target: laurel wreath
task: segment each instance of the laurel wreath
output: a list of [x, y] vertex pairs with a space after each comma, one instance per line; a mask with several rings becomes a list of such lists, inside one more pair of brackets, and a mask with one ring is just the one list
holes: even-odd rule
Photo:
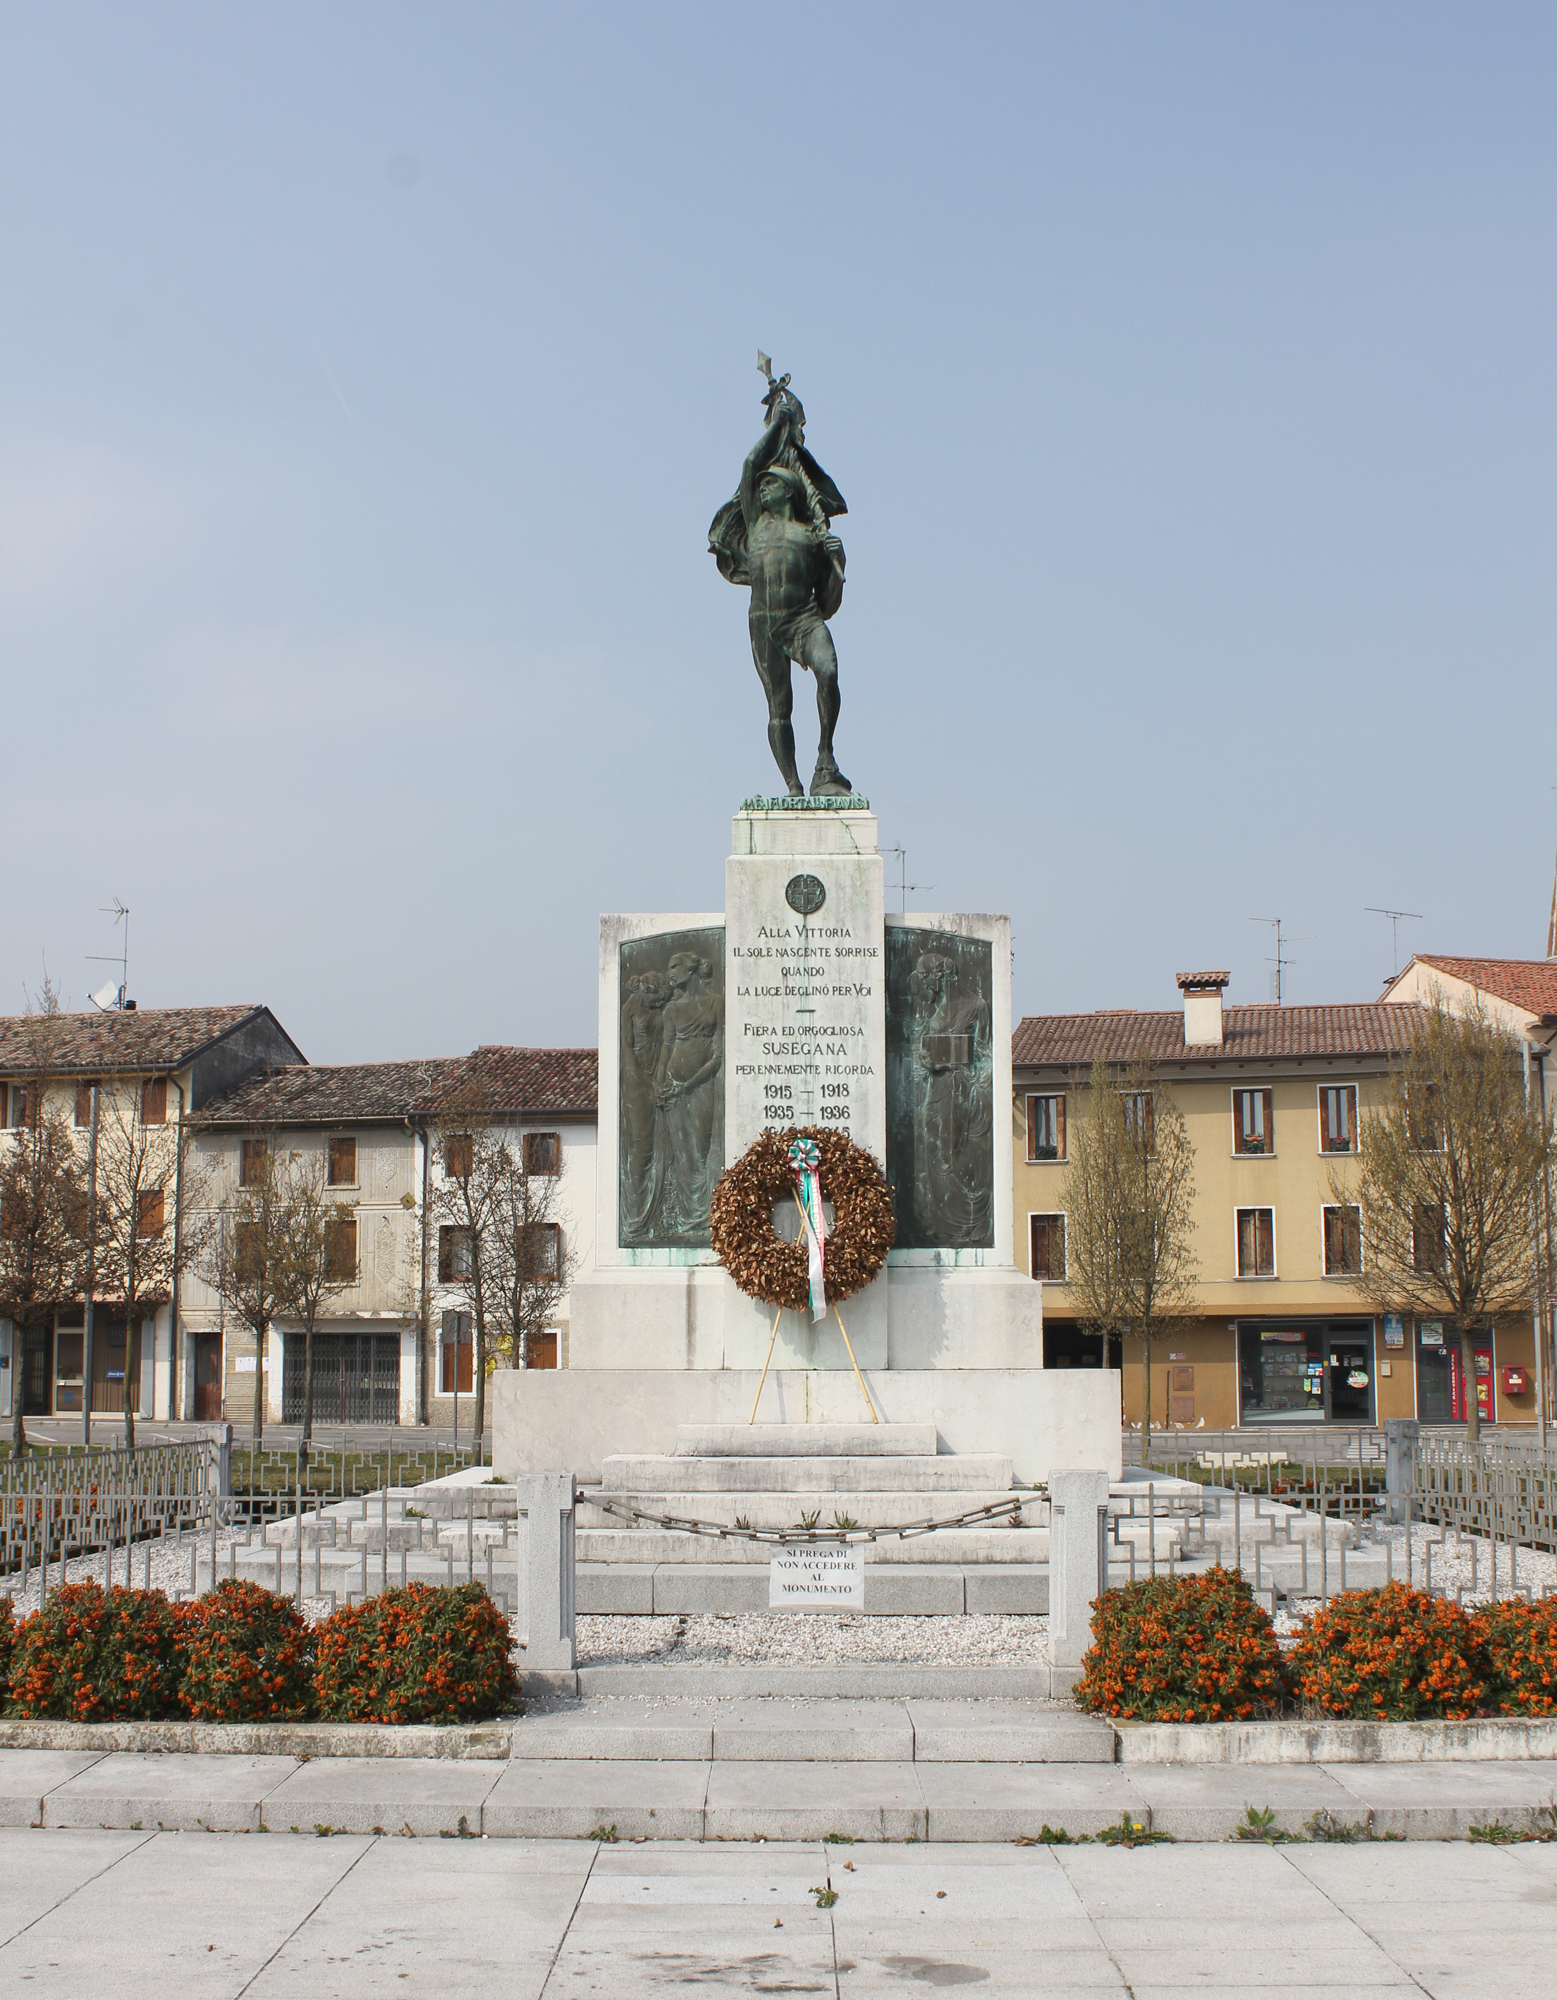
[[806, 1127], [784, 1132], [764, 1131], [741, 1158], [723, 1173], [714, 1191], [710, 1214], [712, 1247], [742, 1292], [775, 1307], [804, 1311], [809, 1305], [808, 1255], [804, 1235], [792, 1243], [778, 1237], [772, 1220], [775, 1204], [790, 1199], [796, 1184], [787, 1149], [797, 1138], [813, 1142], [818, 1150], [821, 1193], [835, 1210], [825, 1243], [825, 1282], [828, 1301], [844, 1301], [868, 1285], [882, 1271], [895, 1238], [895, 1216], [890, 1188], [876, 1159], [838, 1130]]

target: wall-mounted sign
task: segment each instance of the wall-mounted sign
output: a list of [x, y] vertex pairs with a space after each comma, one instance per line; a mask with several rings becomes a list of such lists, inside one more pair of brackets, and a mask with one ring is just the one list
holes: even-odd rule
[[1384, 1322], [1384, 1345], [1390, 1349], [1401, 1349], [1404, 1345], [1404, 1327], [1403, 1316], [1396, 1314], [1386, 1314]]
[[1444, 1341], [1442, 1322], [1428, 1321], [1421, 1323], [1419, 1333], [1421, 1345], [1425, 1347], [1443, 1347]]
[[1353, 1389], [1361, 1389], [1368, 1386], [1369, 1376], [1364, 1370], [1354, 1369], [1347, 1376], [1347, 1386]]
[[1306, 1337], [1305, 1330], [1301, 1328], [1279, 1328], [1275, 1329], [1262, 1329], [1260, 1335], [1262, 1343], [1268, 1342], [1291, 1343], [1303, 1343]]

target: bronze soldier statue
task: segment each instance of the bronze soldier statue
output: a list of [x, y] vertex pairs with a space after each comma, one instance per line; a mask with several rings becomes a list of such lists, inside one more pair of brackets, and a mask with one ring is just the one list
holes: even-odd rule
[[819, 725], [818, 757], [809, 792], [814, 797], [848, 797], [854, 790], [834, 760], [833, 735], [839, 711], [837, 659], [827, 622], [842, 605], [845, 559], [842, 543], [830, 531], [830, 518], [848, 511], [839, 491], [804, 447], [804, 410], [789, 388], [789, 375], [774, 383], [768, 358], [759, 353], [759, 366], [770, 384], [764, 402], [770, 421], [743, 465], [738, 494], [717, 513], [709, 532], [710, 548], [725, 579], [751, 586], [749, 625], [754, 662], [769, 702], [769, 745], [792, 797], [806, 794], [796, 767], [791, 662], [797, 662], [816, 678]]

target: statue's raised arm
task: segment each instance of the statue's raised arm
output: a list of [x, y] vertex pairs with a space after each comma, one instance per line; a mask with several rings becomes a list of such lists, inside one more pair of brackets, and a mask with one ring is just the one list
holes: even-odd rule
[[791, 662], [815, 675], [820, 729], [818, 758], [810, 789], [813, 797], [850, 797], [853, 788], [838, 768], [832, 749], [839, 704], [836, 654], [826, 623], [841, 607], [845, 558], [841, 542], [831, 533], [831, 519], [848, 511], [841, 494], [804, 446], [805, 410], [789, 389], [789, 376], [774, 382], [767, 356], [759, 354], [759, 366], [768, 381], [767, 426], [745, 460], [737, 494], [716, 515], [709, 531], [710, 548], [725, 579], [751, 586], [750, 633], [754, 660], [769, 703], [769, 744], [792, 797], [804, 794], [795, 759]]

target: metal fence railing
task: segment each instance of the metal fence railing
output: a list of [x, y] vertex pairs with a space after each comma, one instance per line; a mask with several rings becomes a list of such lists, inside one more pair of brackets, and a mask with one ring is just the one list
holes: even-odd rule
[[214, 1439], [195, 1443], [144, 1447], [132, 1452], [97, 1450], [8, 1458], [0, 1466], [0, 1578], [25, 1591], [32, 1572], [41, 1570], [43, 1590], [47, 1591], [49, 1567], [80, 1555], [123, 1548], [152, 1539], [184, 1536], [213, 1520], [219, 1500], [222, 1477], [220, 1447]]
[[102, 1556], [104, 1578], [113, 1577], [115, 1555], [124, 1554], [126, 1581], [133, 1575], [128, 1551], [137, 1550], [136, 1566], [150, 1581], [152, 1548], [197, 1541], [214, 1552], [217, 1539], [248, 1538], [263, 1523], [401, 1488], [416, 1488], [477, 1463], [468, 1442], [459, 1446], [425, 1430], [388, 1438], [382, 1431], [316, 1436], [301, 1475], [298, 1438], [279, 1438], [255, 1451], [223, 1424], [197, 1439], [143, 1444], [133, 1450], [58, 1444], [0, 1458], [0, 1594], [26, 1595], [36, 1579], [40, 1603], [80, 1558]]
[[1557, 1449], [1542, 1450], [1535, 1439], [1497, 1432], [1471, 1443], [1460, 1430], [1426, 1429], [1405, 1421], [1377, 1429], [1276, 1430], [1154, 1435], [1148, 1460], [1127, 1483], [1128, 1505], [1111, 1498], [1108, 1557], [1111, 1582], [1217, 1563], [1240, 1572], [1275, 1611], [1280, 1600], [1324, 1601], [1341, 1591], [1399, 1580], [1460, 1601], [1557, 1595]]

